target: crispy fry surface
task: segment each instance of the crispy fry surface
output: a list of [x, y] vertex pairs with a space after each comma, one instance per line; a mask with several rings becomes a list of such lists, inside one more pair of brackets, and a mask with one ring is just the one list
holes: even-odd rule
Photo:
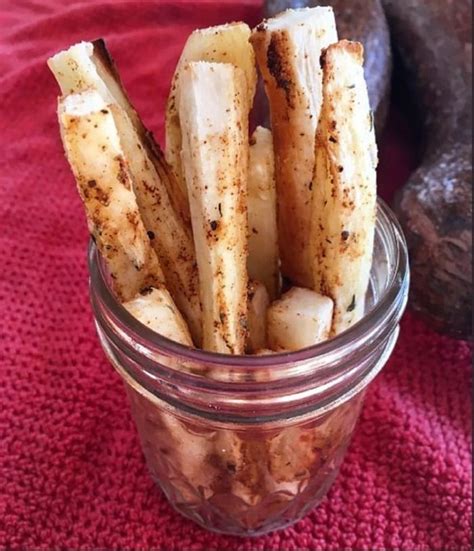
[[254, 97], [257, 79], [254, 53], [249, 43], [250, 29], [245, 23], [236, 22], [208, 28], [195, 30], [189, 37], [184, 47], [173, 77], [166, 110], [166, 159], [173, 168], [178, 182], [181, 186], [183, 195], [187, 195], [187, 189], [184, 176], [181, 158], [182, 141], [179, 105], [180, 75], [188, 63], [194, 61], [201, 61], [225, 63], [230, 63], [239, 68], [243, 71], [246, 84], [244, 93], [247, 101], [243, 104], [243, 118], [247, 119]]
[[59, 100], [58, 116], [65, 153], [74, 174], [85, 209], [90, 231], [101, 253], [107, 261], [117, 294], [121, 300], [129, 300], [144, 287], [151, 286], [160, 287], [164, 285], [164, 276], [141, 219], [133, 188], [133, 177], [129, 170], [111, 108], [96, 91], [89, 91], [70, 95]]
[[376, 179], [377, 151], [371, 111], [363, 71], [363, 49], [361, 44], [343, 40], [329, 47], [322, 58], [324, 71], [323, 84], [323, 105], [316, 140], [316, 164], [313, 188], [313, 205], [312, 250], [315, 290], [332, 297], [335, 304], [333, 334], [338, 334], [362, 317], [371, 268], [376, 214]]
[[181, 194], [181, 190], [170, 167], [166, 162], [163, 154], [150, 131], [146, 128], [131, 102], [124, 87], [115, 64], [102, 38], [91, 42], [81, 42], [72, 46], [68, 49], [60, 52], [48, 60], [48, 65], [55, 77], [64, 95], [74, 92], [78, 92], [90, 88], [96, 89], [107, 103], [116, 103], [125, 110], [141, 140], [141, 144], [146, 150], [170, 196], [171, 201], [175, 209], [183, 218], [184, 222], [189, 224], [189, 211], [186, 197]]
[[328, 7], [289, 10], [264, 22], [253, 30], [251, 40], [264, 81], [266, 93], [269, 101], [275, 156], [278, 209], [278, 225], [280, 252], [283, 273], [295, 284], [311, 288], [312, 280], [309, 246], [311, 211], [312, 181], [315, 159], [314, 147], [316, 130], [322, 101], [322, 73], [319, 61], [321, 50], [337, 40], [337, 36], [333, 11]]
[[247, 257], [247, 193], [248, 141], [247, 126], [241, 120], [242, 106], [245, 102], [245, 79], [242, 71], [230, 64], [199, 62], [191, 62], [182, 71], [180, 82], [181, 93], [179, 106], [183, 141], [182, 160], [188, 191], [199, 272], [201, 301], [203, 310], [203, 348], [212, 351], [236, 354], [244, 353], [246, 331], [247, 277], [246, 263]]
[[146, 151], [142, 146], [133, 126], [123, 110], [117, 107], [113, 110], [114, 118], [130, 171], [133, 175], [135, 193], [141, 216], [152, 245], [157, 254], [165, 276], [167, 287], [190, 327], [195, 343], [199, 346], [202, 336], [202, 321], [197, 268], [192, 233], [184, 224], [171, 205], [168, 193]]
[[[163, 305], [169, 300], [178, 307], [190, 329], [194, 343], [210, 351], [239, 354], [271, 348], [276, 351], [301, 349], [344, 331], [363, 316], [371, 268], [375, 227], [377, 147], [363, 69], [363, 48], [358, 42], [338, 41], [332, 7], [290, 9], [250, 30], [244, 22], [197, 30], [189, 36], [174, 75], [166, 112], [167, 162], [132, 105], [103, 41], [81, 42], [47, 60], [63, 92], [58, 111], [62, 139], [85, 209], [90, 230], [108, 264], [120, 301], [138, 300], [140, 291], [157, 290], [148, 301]], [[258, 127], [248, 142], [248, 120], [256, 85], [255, 58], [261, 70], [270, 106], [272, 131]], [[282, 274], [296, 286], [277, 300], [281, 287], [280, 262]], [[248, 296], [249, 275], [253, 282]]]

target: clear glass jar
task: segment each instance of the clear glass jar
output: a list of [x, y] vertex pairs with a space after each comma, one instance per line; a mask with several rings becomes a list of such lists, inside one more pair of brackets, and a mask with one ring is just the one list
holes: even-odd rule
[[210, 530], [237, 535], [257, 535], [292, 524], [320, 502], [335, 478], [353, 432], [363, 401], [364, 391], [386, 362], [398, 337], [398, 323], [406, 305], [409, 282], [409, 273], [406, 243], [394, 215], [383, 202], [379, 200], [372, 272], [364, 318], [345, 332], [331, 340], [298, 352], [261, 356], [230, 356], [190, 349], [161, 337], [138, 322], [116, 301], [110, 287], [105, 266], [93, 243], [90, 248], [90, 291], [98, 335], [109, 360], [124, 380], [145, 456], [152, 475], [176, 510]]

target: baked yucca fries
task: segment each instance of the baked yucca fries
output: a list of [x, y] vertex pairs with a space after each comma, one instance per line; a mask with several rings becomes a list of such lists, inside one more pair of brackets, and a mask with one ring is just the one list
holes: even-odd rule
[[313, 263], [314, 289], [331, 297], [335, 305], [332, 333], [336, 335], [362, 317], [371, 268], [376, 214], [376, 179], [377, 151], [372, 118], [363, 70], [363, 48], [361, 44], [344, 40], [328, 47], [322, 57], [323, 77], [323, 104], [316, 139], [316, 161], [313, 188], [313, 208], [311, 240]]
[[133, 190], [133, 177], [129, 170], [119, 134], [113, 118], [113, 110], [116, 106], [109, 106], [95, 90], [62, 97], [59, 102], [58, 113], [61, 135], [66, 155], [77, 182], [77, 186], [85, 208], [89, 229], [102, 255], [106, 259], [117, 295], [123, 301], [131, 299], [144, 288], [151, 286], [158, 288], [164, 286], [164, 278], [156, 255], [141, 219]]
[[[61, 121], [65, 147], [76, 175], [82, 171], [77, 183], [85, 203], [91, 230], [109, 264], [120, 300], [132, 300], [143, 287], [167, 288], [188, 325], [195, 344], [207, 350], [234, 354], [253, 353], [266, 348], [294, 350], [328, 339], [328, 321], [334, 304], [331, 335], [339, 333], [362, 316], [371, 263], [375, 223], [375, 173], [377, 154], [362, 65], [362, 46], [345, 40], [338, 42], [332, 9], [319, 7], [287, 11], [262, 23], [252, 31], [242, 22], [194, 31], [189, 37], [175, 71], [166, 116], [168, 154], [178, 177], [178, 181], [127, 97], [115, 67], [102, 40], [79, 43], [48, 60], [66, 98], [61, 101]], [[256, 83], [254, 49], [263, 75], [270, 104], [273, 133], [259, 126], [248, 143], [248, 120]], [[128, 195], [120, 194], [120, 187], [108, 188], [84, 185], [85, 181], [95, 182], [101, 162], [109, 180], [114, 169], [127, 177]], [[85, 129], [86, 144], [73, 141], [73, 124], [88, 125], [76, 113], [91, 113], [96, 127]], [[301, 284], [270, 305], [280, 295], [280, 256], [287, 286]], [[112, 142], [120, 154], [111, 159], [107, 148], [98, 138]], [[98, 211], [107, 213], [107, 231], [99, 230]], [[121, 227], [113, 216], [122, 210], [129, 214]], [[255, 282], [250, 301], [246, 300], [248, 278]], [[77, 160], [80, 148], [89, 148], [80, 168]], [[137, 237], [132, 219], [139, 218]], [[192, 219], [192, 233], [184, 221]]]
[[250, 29], [245, 23], [236, 22], [228, 24], [196, 30], [189, 36], [182, 52], [172, 80], [171, 89], [166, 108], [166, 158], [175, 172], [182, 195], [187, 196], [187, 191], [181, 157], [182, 143], [179, 103], [180, 75], [189, 62], [201, 61], [225, 63], [230, 63], [244, 71], [246, 86], [242, 93], [246, 99], [243, 105], [243, 112], [242, 119], [246, 121], [253, 102], [256, 86], [256, 73], [254, 53], [249, 43]]
[[107, 104], [113, 106], [111, 111], [120, 145], [123, 151], [125, 164], [133, 176], [133, 187], [141, 217], [162, 266], [168, 289], [188, 322], [196, 344], [200, 344], [201, 334], [201, 311], [198, 290], [198, 281], [193, 241], [191, 232], [172, 204], [168, 192], [169, 184], [174, 178], [161, 153], [130, 103], [113, 64], [102, 41], [91, 43], [84, 42], [73, 46], [67, 50], [58, 54], [49, 60], [50, 67], [53, 71], [64, 94], [81, 91], [86, 89], [95, 90], [97, 95]]
[[313, 282], [309, 252], [309, 244], [311, 213], [311, 190], [315, 158], [314, 149], [315, 134], [322, 102], [322, 73], [319, 61], [321, 50], [337, 40], [337, 36], [333, 11], [328, 6], [287, 11], [258, 25], [252, 32], [251, 40], [263, 78], [269, 103], [275, 154], [278, 209], [278, 232], [282, 272], [296, 285], [311, 287]]
[[[142, 377], [123, 368], [134, 416], [150, 468], [167, 493], [196, 518], [225, 519], [227, 529], [259, 531], [266, 514], [285, 518], [309, 496], [320, 496], [336, 471], [356, 419], [363, 391], [342, 406], [327, 397], [328, 384], [304, 386], [319, 362], [324, 376], [328, 347], [322, 347], [322, 356], [310, 349], [299, 356], [293, 352], [315, 346], [348, 327], [362, 316], [371, 263], [375, 223], [375, 172], [377, 153], [362, 65], [362, 47], [357, 43], [338, 41], [332, 8], [290, 10], [259, 25], [252, 33], [243, 22], [195, 31], [188, 39], [174, 74], [166, 115], [167, 163], [130, 103], [102, 41], [78, 44], [48, 61], [63, 91], [58, 112], [64, 148], [75, 175], [92, 235], [108, 266], [118, 301], [144, 326], [185, 347], [254, 358], [221, 358], [195, 350], [165, 347], [137, 332], [138, 325], [117, 317], [124, 332], [138, 337], [131, 360], [139, 371], [141, 354], [145, 359], [143, 375], [156, 377], [158, 387], [142, 384]], [[272, 131], [258, 126], [249, 141], [249, 116], [256, 84], [254, 49], [264, 78], [271, 111]], [[148, 372], [156, 360], [159, 369]]]
[[74, 92], [82, 91], [88, 88], [95, 88], [107, 103], [116, 102], [124, 109], [132, 122], [140, 138], [140, 144], [145, 148], [150, 159], [157, 171], [163, 184], [167, 187], [170, 198], [176, 211], [185, 216], [188, 210], [186, 196], [180, 196], [178, 187], [172, 171], [166, 162], [163, 154], [153, 137], [152, 133], [147, 130], [138, 114], [131, 103], [122, 83], [116, 66], [106, 47], [105, 42], [101, 39], [90, 42], [81, 42], [72, 46], [68, 49], [60, 52], [48, 59], [48, 65], [55, 77], [61, 89], [63, 95]]
[[202, 330], [201, 307], [199, 297], [198, 278], [192, 233], [184, 224], [171, 205], [168, 194], [159, 177], [144, 148], [138, 147], [139, 139], [129, 119], [124, 111], [118, 108], [114, 110], [114, 118], [126, 157], [129, 169], [134, 179], [134, 189], [141, 216], [151, 242], [157, 254], [165, 276], [167, 287], [188, 323], [196, 344], [200, 345]]
[[267, 338], [269, 347], [276, 351], [285, 350], [294, 351], [306, 348], [328, 339], [330, 333], [333, 314], [333, 303], [331, 299], [308, 289], [293, 287], [267, 309]]
[[188, 191], [200, 281], [200, 295], [203, 313], [203, 348], [212, 351], [236, 354], [243, 354], [245, 345], [247, 298], [247, 201], [248, 143], [247, 124], [242, 122], [243, 106], [246, 101], [246, 81], [242, 70], [230, 64], [199, 62], [190, 62], [181, 72], [180, 81], [179, 108], [182, 137], [182, 163]]
[[279, 295], [280, 282], [276, 202], [275, 176], [272, 134], [267, 128], [257, 127], [250, 140], [249, 157], [248, 196], [249, 248], [247, 265], [250, 278], [262, 282], [267, 288], [270, 297], [273, 301]]
[[248, 290], [248, 327], [247, 344], [246, 348], [249, 353], [255, 353], [266, 348], [267, 338], [267, 321], [266, 323], [267, 312], [270, 302], [268, 291], [263, 283], [256, 281], [249, 281]]
[[126, 302], [123, 305], [130, 313], [144, 325], [156, 332], [169, 339], [184, 345], [192, 347], [193, 343], [187, 326], [185, 322], [166, 288], [150, 288], [143, 289], [140, 294], [133, 299]]

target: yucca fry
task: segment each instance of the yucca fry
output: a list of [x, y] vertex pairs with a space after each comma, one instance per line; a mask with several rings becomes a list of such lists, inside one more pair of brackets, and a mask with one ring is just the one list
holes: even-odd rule
[[134, 189], [142, 218], [153, 246], [157, 254], [164, 273], [168, 289], [188, 324], [196, 344], [200, 345], [202, 334], [202, 321], [198, 279], [193, 239], [191, 232], [176, 214], [170, 202], [166, 189], [161, 185], [159, 177], [145, 150], [137, 146], [139, 138], [124, 111], [117, 106], [110, 106], [111, 110], [134, 183]]
[[376, 181], [377, 149], [366, 84], [363, 71], [363, 48], [361, 44], [344, 40], [329, 47], [322, 57], [323, 73], [323, 105], [316, 140], [316, 162], [313, 189], [313, 220], [311, 240], [314, 280], [314, 289], [331, 297], [335, 304], [332, 334], [338, 334], [362, 317], [371, 268], [376, 214]]
[[324, 452], [328, 447], [329, 441], [328, 435], [324, 435], [324, 426], [316, 428], [305, 428], [296, 425], [287, 427], [282, 430], [272, 439], [268, 441], [267, 447], [268, 467], [274, 486], [273, 491], [285, 491], [295, 495], [303, 491], [311, 480], [311, 470], [324, 462]]
[[330, 333], [333, 311], [333, 303], [331, 299], [308, 289], [293, 287], [278, 300], [272, 303], [267, 311], [267, 337], [270, 348], [276, 351], [282, 350], [295, 351], [309, 347], [327, 339]]
[[239, 22], [194, 30], [187, 40], [182, 52], [173, 77], [169, 96], [167, 101], [165, 126], [166, 134], [166, 146], [165, 151], [166, 159], [173, 169], [184, 196], [187, 197], [187, 191], [181, 158], [182, 140], [179, 107], [179, 101], [180, 77], [183, 70], [189, 62], [202, 61], [233, 64], [244, 72], [246, 84], [245, 91], [246, 101], [243, 106], [242, 122], [246, 122], [252, 105], [256, 87], [257, 78], [254, 53], [249, 41], [251, 31], [247, 24]]
[[125, 110], [140, 138], [140, 143], [146, 150], [150, 160], [154, 165], [163, 184], [167, 189], [172, 203], [177, 213], [181, 215], [184, 221], [189, 224], [189, 210], [186, 196], [182, 194], [179, 186], [170, 167], [166, 162], [163, 154], [150, 131], [146, 128], [131, 102], [126, 92], [114, 61], [107, 49], [103, 38], [89, 42], [80, 42], [63, 51], [59, 52], [48, 60], [48, 65], [55, 77], [61, 89], [63, 95], [84, 90], [90, 88], [96, 89], [107, 103], [116, 103]]
[[[163, 442], [166, 442], [170, 460], [180, 475], [173, 478], [172, 483], [179, 491], [190, 499], [193, 495], [193, 488], [200, 485], [209, 493], [214, 479], [217, 475], [215, 468], [209, 465], [208, 459], [213, 450], [213, 443], [208, 440], [204, 434], [196, 434], [182, 421], [174, 414], [161, 407], [154, 409], [152, 415], [157, 417], [154, 423], [155, 438], [149, 440], [150, 445], [157, 455], [162, 455]], [[192, 347], [193, 343], [189, 331], [183, 318], [166, 289], [155, 289], [151, 288], [122, 305], [140, 322], [161, 335], [182, 345]], [[137, 386], [136, 395], [131, 399], [146, 400], [144, 407], [146, 414], [146, 423], [154, 422], [150, 418], [150, 409], [148, 400], [142, 397], [142, 389]]]
[[309, 478], [309, 469], [313, 466], [315, 461], [320, 453], [321, 444], [315, 431], [301, 429], [297, 426], [293, 426], [284, 429], [274, 438], [268, 442], [268, 467], [276, 486], [287, 484], [295, 494], [299, 483]]
[[140, 213], [147, 231], [152, 238], [152, 245], [158, 256], [165, 276], [168, 289], [188, 322], [196, 344], [200, 344], [201, 334], [201, 314], [198, 293], [197, 272], [192, 234], [171, 202], [169, 188], [177, 187], [172, 182], [174, 177], [162, 154], [131, 104], [121, 83], [117, 70], [102, 41], [83, 42], [53, 56], [48, 62], [64, 94], [86, 90], [95, 90], [105, 103], [110, 106], [129, 170], [133, 173], [134, 188]]
[[275, 17], [265, 21], [253, 30], [251, 40], [263, 78], [269, 103], [274, 146], [278, 209], [278, 225], [279, 251], [282, 264], [282, 273], [296, 285], [311, 287], [312, 283], [311, 264], [309, 254], [309, 244], [311, 213], [311, 191], [315, 157], [314, 141], [322, 100], [322, 73], [319, 61], [321, 50], [337, 40], [337, 35], [333, 11], [329, 6], [288, 10]]
[[220, 430], [216, 442], [216, 448], [223, 466], [226, 466], [231, 473], [232, 493], [237, 496], [248, 505], [254, 506], [263, 500], [268, 491], [266, 456], [266, 444], [264, 439], [260, 437], [242, 439], [236, 431], [226, 430]]
[[209, 458], [214, 451], [214, 445], [208, 434], [203, 431], [196, 432], [196, 424], [177, 415], [175, 410], [167, 408], [164, 403], [138, 383], [131, 376], [127, 380], [126, 389], [131, 403], [135, 421], [148, 457], [156, 470], [156, 460], [166, 462], [168, 479], [167, 485], [172, 487], [182, 500], [190, 502], [196, 498], [197, 487], [207, 499], [214, 494], [213, 485], [220, 474], [214, 466], [210, 464]]
[[270, 301], [266, 287], [260, 282], [251, 279], [248, 286], [248, 331], [246, 347], [248, 353], [266, 348], [266, 331], [266, 317], [267, 311]]
[[111, 111], [98, 93], [93, 91], [70, 95], [60, 99], [58, 107], [58, 116], [65, 153], [76, 179], [78, 189], [84, 205], [90, 231], [102, 255], [106, 259], [117, 295], [122, 301], [131, 300], [142, 288], [152, 286], [159, 288], [164, 285], [164, 276], [141, 219], [133, 190], [133, 181], [125, 157]]
[[127, 301], [123, 305], [130, 313], [144, 325], [159, 334], [167, 338], [183, 345], [192, 347], [193, 343], [187, 325], [166, 288], [154, 288], [150, 287], [141, 291], [139, 295], [135, 296], [132, 300]]
[[230, 64], [191, 62], [182, 70], [180, 82], [181, 93], [179, 106], [182, 135], [182, 160], [189, 195], [200, 282], [200, 294], [203, 313], [203, 348], [211, 351], [235, 354], [243, 354], [245, 345], [247, 301], [247, 226], [246, 189], [248, 166], [248, 137], [245, 126], [241, 121], [241, 110], [245, 86], [243, 71]]
[[258, 126], [250, 139], [249, 158], [248, 196], [249, 244], [249, 251], [247, 265], [250, 278], [260, 281], [266, 286], [271, 300], [275, 300], [279, 294], [280, 284], [276, 198], [274, 160], [272, 136], [271, 130]]

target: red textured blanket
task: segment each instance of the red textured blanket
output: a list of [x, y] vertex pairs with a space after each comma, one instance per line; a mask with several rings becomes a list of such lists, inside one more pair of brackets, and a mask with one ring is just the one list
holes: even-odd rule
[[[399, 343], [387, 367], [370, 388], [362, 418], [338, 480], [321, 506], [292, 528], [257, 539], [247, 540], [210, 534], [174, 513], [147, 473], [120, 380], [105, 359], [95, 335], [88, 299], [86, 260], [87, 227], [70, 171], [62, 155], [55, 113], [57, 87], [45, 64], [46, 57], [76, 41], [104, 36], [117, 61], [128, 90], [145, 121], [162, 141], [164, 103], [172, 71], [185, 38], [193, 28], [242, 18], [255, 25], [259, 17], [258, 0], [140, 2], [24, 0], [3, 0], [0, 5], [0, 179], [0, 549], [158, 549], [162, 550], [259, 549], [301, 550], [326, 549], [471, 549], [471, 451], [470, 350], [467, 344], [440, 337], [412, 315], [405, 316]], [[403, 120], [394, 121], [383, 148], [381, 173], [389, 188], [402, 182], [414, 160]]]

